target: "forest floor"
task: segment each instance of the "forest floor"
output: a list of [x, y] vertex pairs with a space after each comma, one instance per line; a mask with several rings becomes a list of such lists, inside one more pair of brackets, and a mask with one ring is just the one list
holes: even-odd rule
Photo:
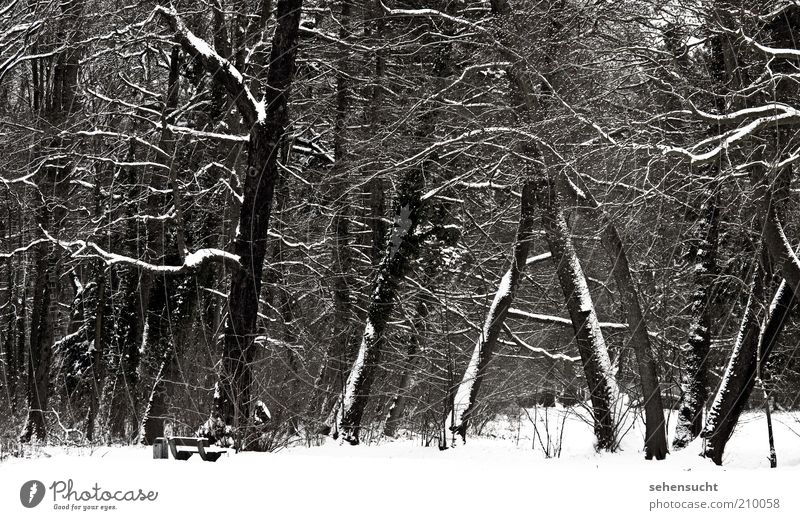
[[[483, 426], [481, 435], [468, 438], [467, 444], [443, 451], [422, 445], [422, 439], [413, 436], [352, 447], [330, 440], [321, 446], [288, 448], [272, 453], [245, 453], [225, 455], [217, 463], [204, 463], [196, 455], [186, 462], [152, 459], [150, 447], [40, 447], [30, 459], [8, 457], [0, 466], [0, 511], [20, 511], [28, 517], [46, 517], [62, 513], [56, 506], [79, 507], [92, 503], [65, 499], [48, 488], [41, 506], [31, 511], [20, 509], [19, 486], [35, 478], [49, 487], [53, 482], [73, 480], [75, 491], [91, 490], [94, 485], [110, 490], [154, 490], [160, 494], [155, 502], [114, 502], [113, 518], [136, 518], [173, 509], [183, 518], [236, 518], [235, 513], [264, 512], [257, 518], [286, 518], [290, 512], [297, 518], [431, 518], [443, 515], [467, 518], [534, 518], [525, 505], [556, 514], [607, 505], [638, 516], [652, 507], [652, 501], [668, 498], [648, 491], [649, 484], [716, 481], [728, 497], [770, 498], [774, 493], [785, 502], [779, 518], [783, 518], [790, 498], [772, 485], [776, 482], [795, 482], [800, 465], [800, 413], [780, 412], [773, 415], [779, 469], [768, 470], [767, 426], [762, 413], [745, 413], [726, 451], [725, 463], [721, 468], [698, 456], [699, 441], [659, 462], [645, 462], [641, 448], [643, 436], [638, 420], [632, 422], [617, 453], [595, 453], [591, 427], [578, 412], [562, 408], [537, 408], [513, 417], [503, 416]], [[366, 517], [357, 512], [362, 508], [375, 513]], [[551, 457], [545, 456], [549, 431]], [[613, 497], [627, 497], [619, 504]]]

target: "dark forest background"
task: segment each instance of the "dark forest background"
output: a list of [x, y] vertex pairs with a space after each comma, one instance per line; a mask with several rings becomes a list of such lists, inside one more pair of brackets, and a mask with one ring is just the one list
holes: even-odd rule
[[[259, 450], [318, 443], [325, 433], [355, 444], [412, 432], [431, 446], [446, 447], [478, 432], [496, 413], [556, 403], [584, 407], [593, 419], [598, 449], [616, 450], [623, 416], [641, 413], [647, 425], [645, 456], [659, 459], [703, 435], [705, 455], [718, 462], [740, 415], [746, 408], [796, 409], [799, 387], [797, 290], [798, 182], [792, 171], [799, 157], [800, 6], [791, 1], [523, 0], [207, 0], [167, 3], [133, 0], [0, 0], [0, 438], [12, 452], [20, 442], [147, 443], [166, 433], [207, 435], [218, 444]], [[678, 416], [675, 438], [665, 436], [665, 410]]]

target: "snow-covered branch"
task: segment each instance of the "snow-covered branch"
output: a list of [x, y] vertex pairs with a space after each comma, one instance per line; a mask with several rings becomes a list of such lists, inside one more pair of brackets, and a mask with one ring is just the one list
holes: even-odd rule
[[527, 343], [511, 330], [511, 329], [508, 325], [504, 323], [503, 326], [506, 332], [512, 339], [514, 344], [527, 350], [534, 353], [541, 354], [553, 360], [562, 360], [572, 362], [578, 362], [581, 360], [580, 356], [570, 356], [563, 354], [554, 354], [542, 348], [533, 346]]
[[73, 258], [99, 258], [108, 265], [124, 264], [155, 272], [162, 273], [176, 274], [199, 268], [203, 264], [208, 261], [222, 262], [238, 268], [240, 259], [237, 255], [213, 248], [204, 248], [185, 255], [183, 264], [177, 265], [156, 265], [134, 258], [106, 251], [94, 242], [81, 240], [64, 241], [56, 238], [49, 234], [46, 230], [42, 230], [48, 240], [68, 251]]
[[11, 257], [17, 254], [26, 252], [35, 246], [41, 243], [50, 241], [47, 239], [37, 239], [25, 246], [19, 247], [9, 252], [4, 253], [0, 253], [0, 258], [6, 259]]
[[[800, 123], [800, 111], [783, 104], [783, 108], [780, 113], [759, 117], [744, 125], [705, 140], [689, 148], [665, 146], [659, 146], [663, 154], [676, 154], [681, 155], [690, 160], [693, 165], [709, 164], [733, 144], [747, 137], [768, 126], [773, 126]], [[699, 151], [714, 142], [719, 142], [719, 144], [704, 152]]]
[[487, 29], [466, 19], [450, 15], [444, 12], [438, 10], [426, 8], [416, 9], [392, 9], [388, 7], [380, 0], [380, 4], [386, 14], [393, 16], [404, 17], [434, 17], [444, 19], [459, 25], [465, 26], [483, 33], [490, 33]]
[[[515, 308], [511, 308], [508, 312], [508, 317], [512, 318], [523, 319], [532, 322], [553, 325], [558, 325], [568, 327], [572, 327], [572, 322], [569, 318], [565, 318], [556, 316], [532, 313]], [[620, 330], [628, 330], [628, 324], [610, 322], [600, 322], [599, 324], [601, 329]]]
[[738, 32], [742, 39], [752, 46], [769, 57], [775, 58], [794, 59], [800, 58], [800, 50], [788, 48], [773, 48], [761, 44], [744, 34], [743, 28], [738, 31]]
[[217, 54], [209, 44], [192, 33], [186, 26], [174, 8], [170, 7], [157, 6], [156, 11], [165, 21], [173, 32], [175, 39], [187, 53], [199, 60], [208, 73], [217, 81], [222, 84], [235, 103], [247, 126], [251, 126], [265, 120], [266, 116], [264, 104], [256, 100], [246, 83], [241, 73], [228, 60]]

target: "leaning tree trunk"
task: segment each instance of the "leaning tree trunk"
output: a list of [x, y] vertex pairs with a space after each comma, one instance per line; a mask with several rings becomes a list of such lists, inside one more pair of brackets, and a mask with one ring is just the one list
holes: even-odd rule
[[[478, 394], [488, 365], [494, 355], [499, 335], [502, 330], [505, 319], [514, 299], [524, 272], [533, 234], [534, 212], [534, 181], [527, 180], [522, 184], [520, 217], [512, 254], [511, 265], [500, 281], [492, 303], [487, 313], [484, 324], [475, 346], [468, 366], [456, 390], [452, 408], [446, 418], [445, 431], [455, 434], [465, 441], [468, 420], [474, 410]], [[456, 441], [455, 436], [450, 444]]]
[[612, 264], [612, 271], [627, 318], [628, 325], [631, 335], [630, 342], [635, 354], [645, 410], [645, 458], [660, 460], [665, 458], [668, 450], [667, 445], [666, 425], [656, 361], [653, 355], [646, 319], [642, 310], [638, 290], [631, 271], [626, 250], [618, 231], [610, 216], [593, 196], [580, 179], [582, 190], [578, 190], [570, 183], [571, 191], [570, 195], [586, 201], [603, 218], [603, 230], [601, 236], [601, 242], [609, 257]]
[[761, 302], [765, 291], [764, 285], [765, 271], [758, 261], [750, 286], [750, 292], [736, 341], [728, 364], [700, 435], [705, 439], [704, 456], [713, 460], [716, 464], [721, 465], [724, 449], [747, 402], [752, 391], [757, 367], [760, 326], [763, 315]]
[[697, 227], [696, 243], [693, 249], [694, 263], [692, 305], [691, 309], [692, 323], [688, 340], [684, 348], [683, 361], [684, 365], [681, 382], [682, 393], [678, 408], [677, 423], [672, 447], [677, 450], [684, 448], [701, 433], [703, 425], [703, 414], [708, 397], [708, 358], [710, 350], [714, 311], [713, 280], [717, 273], [716, 255], [718, 244], [718, 223], [719, 219], [718, 194], [709, 194], [709, 198], [704, 204]]
[[423, 170], [415, 167], [408, 170], [399, 184], [395, 206], [395, 216], [390, 239], [378, 270], [369, 302], [366, 321], [358, 353], [347, 379], [344, 393], [335, 404], [324, 430], [337, 438], [340, 433], [349, 444], [358, 444], [362, 418], [369, 398], [369, 393], [380, 358], [380, 347], [384, 331], [396, 301], [398, 288], [416, 254], [418, 246], [415, 232], [421, 216], [422, 206]]
[[[422, 191], [426, 174], [436, 167], [435, 159], [425, 159], [421, 166], [414, 166], [405, 172], [398, 186], [394, 210], [394, 220], [388, 244], [385, 239], [386, 229], [382, 222], [384, 199], [383, 189], [373, 180], [370, 186], [370, 200], [373, 255], [373, 262], [380, 257], [376, 279], [369, 301], [365, 326], [359, 349], [345, 384], [344, 392], [334, 405], [323, 430], [337, 437], [341, 433], [344, 440], [352, 444], [358, 444], [362, 418], [369, 398], [369, 393], [379, 360], [383, 333], [394, 306], [399, 286], [417, 255], [419, 239], [415, 235], [423, 210]], [[383, 80], [385, 64], [383, 54], [379, 50], [376, 54], [375, 84], [370, 101], [370, 126], [377, 130], [380, 125], [382, 110], [382, 89], [379, 84]], [[429, 106], [419, 125], [416, 133], [418, 138], [429, 139], [434, 135], [437, 112], [435, 106]], [[367, 15], [375, 21], [377, 39], [382, 39], [384, 23], [381, 3], [376, 1]], [[445, 75], [448, 59], [440, 58], [433, 70], [436, 80]], [[365, 31], [371, 30], [371, 19], [365, 25]]]
[[[757, 212], [756, 229], [763, 232], [758, 261], [755, 267], [748, 300], [735, 345], [707, 418], [701, 436], [706, 440], [702, 455], [721, 465], [725, 447], [751, 394], [758, 371], [758, 364], [766, 364], [800, 287], [800, 263], [788, 243], [783, 231], [775, 198], [780, 198], [772, 193], [772, 188], [761, 167], [755, 165], [751, 181], [754, 186], [755, 207]], [[779, 269], [785, 281], [774, 296], [772, 305], [765, 317], [765, 299], [773, 268]], [[791, 171], [791, 165], [778, 173], [778, 179], [784, 191]]]
[[566, 302], [575, 333], [575, 338], [589, 389], [593, 412], [594, 426], [598, 449], [613, 451], [616, 447], [616, 436], [614, 414], [614, 408], [619, 391], [614, 375], [606, 346], [585, 277], [569, 234], [569, 230], [561, 208], [554, 180], [549, 178], [536, 179], [535, 190], [537, 202], [542, 212], [542, 222], [548, 244]]
[[602, 235], [602, 243], [612, 261], [612, 270], [626, 313], [631, 336], [630, 341], [636, 358], [645, 411], [645, 459], [663, 460], [667, 453], [667, 445], [666, 424], [657, 370], [646, 322], [638, 296], [638, 291], [632, 277], [624, 246], [616, 228], [611, 222], [606, 222]]

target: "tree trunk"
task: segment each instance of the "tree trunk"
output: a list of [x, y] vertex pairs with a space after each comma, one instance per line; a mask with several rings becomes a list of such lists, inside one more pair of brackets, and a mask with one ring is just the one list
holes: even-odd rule
[[165, 436], [165, 420], [167, 412], [167, 400], [169, 391], [172, 387], [168, 383], [174, 376], [174, 358], [172, 350], [167, 350], [158, 371], [144, 415], [141, 434], [142, 434], [141, 442], [147, 445], [152, 445], [156, 438]]
[[[122, 325], [118, 338], [119, 347], [114, 394], [112, 398], [111, 433], [117, 439], [128, 440], [129, 436], [126, 427], [129, 418], [132, 425], [139, 425], [139, 403], [140, 393], [138, 376], [143, 344], [147, 343], [145, 332], [151, 307], [151, 293], [156, 280], [156, 273], [147, 269], [128, 268], [124, 284], [124, 307], [119, 321]], [[181, 55], [179, 46], [174, 46], [171, 51], [169, 75], [161, 118], [162, 127], [157, 146], [164, 151], [162, 159], [168, 162], [169, 169], [168, 182], [173, 194], [173, 203], [176, 209], [176, 233], [179, 257], [183, 259], [185, 244], [183, 238], [181, 204], [176, 177], [176, 138], [168, 126], [174, 123], [174, 113], [179, 103]], [[139, 244], [134, 244], [132, 256], [143, 257], [145, 261], [162, 261], [165, 252], [163, 220], [151, 219], [146, 222], [146, 234], [144, 251], [139, 251]], [[147, 214], [156, 214], [163, 197], [158, 193], [149, 192], [142, 195], [147, 201]], [[128, 231], [132, 241], [136, 241], [140, 233], [136, 219], [131, 219], [134, 223]], [[157, 176], [151, 170], [150, 185], [157, 188], [163, 187], [162, 182], [156, 182]]]
[[[331, 203], [334, 209], [333, 226], [335, 237], [331, 255], [333, 270], [331, 283], [334, 304], [333, 327], [330, 342], [326, 344], [320, 369], [315, 382], [315, 390], [323, 394], [322, 410], [325, 410], [325, 404], [329, 395], [335, 394], [342, 383], [344, 371], [347, 361], [352, 330], [352, 298], [351, 289], [353, 269], [350, 223], [351, 219], [350, 208], [352, 200], [349, 194], [347, 173], [351, 153], [349, 148], [348, 133], [351, 106], [350, 66], [351, 54], [345, 50], [337, 63], [335, 127], [333, 139], [335, 163], [331, 171], [333, 196]], [[339, 38], [346, 42], [350, 37], [350, 24], [353, 4], [352, 0], [343, 0], [341, 5]], [[315, 395], [311, 401], [309, 410], [315, 421], [320, 409], [320, 401]]]
[[663, 460], [668, 452], [667, 443], [666, 424], [656, 362], [654, 358], [646, 319], [642, 310], [637, 287], [632, 275], [626, 251], [619, 233], [610, 216], [581, 181], [582, 196], [574, 189], [572, 194], [585, 199], [603, 218], [603, 229], [601, 235], [601, 242], [608, 255], [612, 265], [612, 271], [626, 315], [631, 337], [630, 342], [635, 354], [645, 410], [645, 459]]
[[630, 268], [624, 246], [615, 226], [607, 221], [602, 234], [602, 243], [612, 261], [612, 270], [626, 313], [631, 336], [630, 342], [636, 357], [645, 411], [645, 459], [663, 460], [667, 453], [667, 443], [666, 426], [657, 370], [646, 322], [641, 307], [636, 286], [631, 274]]
[[569, 230], [563, 214], [554, 181], [550, 177], [538, 179], [535, 185], [536, 200], [542, 212], [542, 222], [546, 237], [575, 333], [575, 338], [589, 389], [593, 411], [594, 427], [598, 449], [613, 451], [617, 446], [614, 415], [614, 408], [619, 392], [605, 343], [585, 277], [570, 237]]
[[418, 244], [414, 234], [419, 223], [422, 204], [421, 198], [424, 185], [423, 172], [419, 167], [407, 171], [399, 186], [395, 206], [395, 216], [391, 237], [378, 270], [369, 302], [366, 321], [358, 353], [347, 380], [344, 393], [335, 404], [327, 423], [326, 431], [337, 438], [340, 433], [343, 439], [351, 444], [358, 444], [362, 418], [369, 398], [369, 393], [380, 358], [382, 336], [395, 304], [398, 288], [417, 252]]
[[[30, 350], [27, 363], [28, 385], [27, 389], [29, 410], [26, 425], [21, 438], [22, 443], [35, 439], [44, 440], [47, 434], [45, 416], [48, 406], [50, 374], [50, 367], [52, 355], [52, 325], [50, 321], [50, 306], [51, 302], [50, 281], [49, 277], [51, 269], [50, 258], [53, 253], [50, 244], [43, 243], [38, 245], [36, 249], [36, 271], [33, 292], [33, 304], [30, 333]], [[39, 222], [49, 224], [49, 218]]]
[[[49, 390], [53, 335], [52, 288], [59, 282], [56, 271], [59, 255], [52, 244], [43, 243], [36, 246], [35, 251], [36, 278], [34, 284], [33, 306], [30, 339], [30, 353], [28, 361], [28, 418], [20, 440], [27, 442], [34, 438], [44, 440], [47, 434], [45, 416], [49, 403]], [[46, 118], [50, 128], [60, 132], [65, 122], [79, 109], [78, 84], [80, 49], [69, 41], [80, 40], [79, 18], [83, 10], [83, 1], [75, 1], [61, 4], [62, 18], [59, 22], [57, 40], [66, 44], [66, 49], [56, 55], [51, 88], [46, 109]], [[66, 217], [62, 201], [68, 189], [68, 179], [72, 169], [72, 162], [64, 158], [51, 159], [47, 159], [44, 168], [44, 178], [39, 187], [45, 197], [53, 197], [37, 209], [36, 216], [37, 224], [57, 237]], [[54, 150], [65, 148], [67, 144], [64, 138], [54, 136], [51, 145]]]
[[[770, 354], [788, 316], [800, 283], [800, 263], [788, 244], [781, 225], [776, 201], [781, 199], [786, 188], [791, 171], [791, 166], [779, 171], [776, 184], [781, 188], [775, 193], [761, 166], [754, 165], [751, 180], [754, 187], [754, 206], [757, 217], [755, 221], [756, 231], [762, 231], [761, 244], [739, 333], [726, 369], [700, 436], [705, 439], [704, 456], [721, 465], [725, 447], [753, 390], [759, 362], [763, 365], [768, 362]], [[776, 293], [771, 307], [765, 312], [765, 299], [775, 266], [779, 269], [785, 280]]]
[[[365, 95], [369, 100], [366, 117], [371, 131], [377, 134], [384, 122], [384, 88], [386, 61], [382, 48], [385, 44], [384, 40], [385, 22], [383, 15], [383, 8], [378, 0], [367, 0], [365, 7], [364, 33], [367, 38], [372, 41], [376, 49], [374, 56], [375, 62], [374, 74], [369, 90]], [[368, 206], [370, 210], [368, 220], [371, 229], [370, 256], [373, 266], [379, 266], [385, 252], [388, 227], [385, 221], [386, 207], [384, 180], [379, 174], [371, 178], [367, 185]]]
[[252, 375], [250, 365], [256, 352], [253, 345], [267, 238], [275, 184], [278, 176], [277, 158], [287, 122], [288, 98], [294, 72], [302, 0], [279, 0], [276, 15], [277, 23], [273, 37], [269, 68], [267, 74], [266, 113], [253, 124], [247, 149], [247, 169], [234, 252], [239, 256], [241, 267], [233, 271], [228, 301], [229, 312], [224, 331], [222, 369], [220, 374], [215, 411], [225, 427], [231, 427], [235, 431], [245, 428], [249, 422]]
[[[765, 273], [762, 266], [762, 262], [758, 262], [753, 274], [750, 286], [750, 292], [736, 341], [730, 359], [711, 407], [708, 413], [704, 427], [700, 435], [706, 440], [702, 455], [721, 465], [725, 446], [731, 435], [752, 391], [756, 373], [760, 324], [763, 316], [761, 302], [763, 298]], [[762, 257], [766, 255], [762, 252]]]
[[694, 266], [693, 281], [694, 291], [692, 297], [692, 323], [688, 340], [684, 348], [681, 385], [682, 393], [678, 408], [677, 423], [672, 447], [677, 450], [684, 448], [701, 433], [703, 426], [703, 414], [708, 398], [708, 358], [710, 350], [714, 310], [713, 286], [714, 278], [717, 274], [716, 255], [718, 244], [718, 223], [719, 219], [718, 196], [715, 192], [704, 204], [697, 226], [696, 244], [693, 248]]
[[[474, 410], [479, 390], [485, 375], [486, 369], [494, 354], [499, 336], [509, 309], [512, 304], [524, 272], [533, 235], [534, 215], [535, 181], [527, 180], [522, 183], [520, 217], [511, 259], [511, 265], [500, 281], [492, 303], [485, 318], [484, 325], [477, 341], [467, 368], [455, 392], [452, 409], [446, 418], [445, 431], [457, 435], [465, 442], [468, 419]], [[453, 437], [451, 445], [457, 440]]]

